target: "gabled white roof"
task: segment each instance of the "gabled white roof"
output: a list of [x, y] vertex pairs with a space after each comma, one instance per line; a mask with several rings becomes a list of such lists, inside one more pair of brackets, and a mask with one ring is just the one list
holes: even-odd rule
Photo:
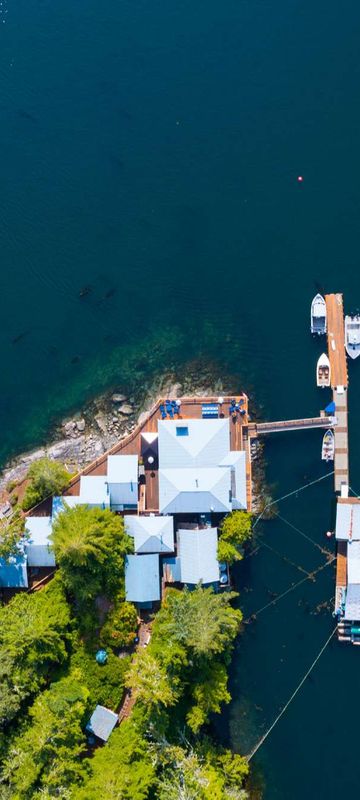
[[117, 483], [122, 484], [135, 483], [137, 486], [138, 478], [138, 455], [109, 455], [107, 462], [107, 479], [109, 483]]
[[[161, 469], [192, 467], [210, 467], [217, 466], [230, 450], [230, 441], [229, 418], [221, 419], [203, 419], [163, 420], [158, 422], [159, 444], [159, 465]], [[185, 430], [188, 435], [177, 435]]]
[[180, 558], [181, 582], [191, 584], [197, 584], [201, 581], [206, 584], [219, 580], [219, 565], [217, 559], [217, 549], [218, 537], [216, 528], [196, 530], [178, 530], [177, 534], [178, 548], [178, 554]]
[[350, 538], [353, 540], [360, 540], [360, 503], [351, 503], [337, 502], [336, 521], [336, 532], [335, 530], [336, 539], [341, 540], [347, 540]]
[[139, 554], [148, 553], [174, 553], [174, 532], [173, 517], [169, 516], [148, 516], [124, 515], [126, 532], [134, 538], [134, 546], [135, 552]]
[[85, 475], [80, 477], [80, 503], [92, 505], [100, 505], [109, 506], [110, 500], [106, 476], [89, 476]]
[[226, 512], [232, 509], [230, 498], [231, 482], [231, 469], [224, 467], [215, 467], [211, 468], [165, 469], [159, 470], [159, 508], [162, 513], [203, 513], [211, 511], [218, 512]]
[[347, 566], [348, 584], [360, 584], [360, 541], [352, 541], [348, 542], [347, 549]]
[[52, 531], [52, 521], [50, 517], [32, 516], [34, 517], [27, 517], [25, 521], [25, 529], [29, 537], [25, 544], [25, 550], [27, 557], [27, 562], [29, 567], [38, 567], [55, 566], [55, 556], [53, 552], [50, 548], [50, 544], [49, 537]]

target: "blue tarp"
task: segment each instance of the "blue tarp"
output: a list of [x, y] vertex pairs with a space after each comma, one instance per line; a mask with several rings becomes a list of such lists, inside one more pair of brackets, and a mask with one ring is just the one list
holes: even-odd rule
[[336, 405], [335, 407], [335, 402], [332, 401], [326, 406], [325, 411], [328, 415], [332, 415], [335, 413]]

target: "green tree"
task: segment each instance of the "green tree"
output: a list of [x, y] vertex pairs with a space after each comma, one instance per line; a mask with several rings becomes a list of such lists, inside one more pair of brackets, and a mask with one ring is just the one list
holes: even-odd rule
[[[243, 773], [239, 769], [235, 779], [236, 768], [233, 769], [230, 781], [225, 771], [221, 759], [213, 746], [209, 746], [209, 741], [205, 740], [201, 745], [195, 749], [176, 746], [169, 746], [163, 750], [160, 761], [161, 765], [158, 786], [157, 800], [245, 800], [249, 797], [243, 788], [243, 783], [248, 770], [244, 766]], [[231, 759], [232, 753], [227, 755]]]
[[201, 727], [208, 721], [210, 713], [220, 713], [221, 709], [221, 704], [230, 702], [231, 698], [230, 694], [227, 689], [227, 671], [223, 664], [216, 661], [204, 665], [200, 673], [200, 679], [191, 687], [194, 704], [187, 715], [187, 723], [194, 733], [198, 733]]
[[245, 511], [241, 511], [237, 510], [227, 515], [223, 520], [220, 527], [220, 532], [218, 546], [218, 557], [219, 561], [225, 561], [229, 563], [243, 559], [242, 549], [243, 545], [251, 536], [252, 515]]
[[215, 594], [212, 588], [203, 588], [199, 586], [194, 591], [190, 591], [185, 588], [182, 592], [172, 589], [168, 590], [161, 609], [156, 618], [153, 630], [153, 639], [155, 643], [160, 636], [161, 641], [174, 640], [180, 642], [197, 656], [223, 652], [227, 647], [231, 645], [239, 630], [242, 617], [241, 611], [231, 607], [230, 602], [237, 595], [233, 593], [223, 593]]
[[168, 677], [167, 672], [157, 659], [153, 657], [148, 649], [138, 651], [134, 657], [127, 677], [126, 684], [131, 690], [139, 701], [143, 703], [148, 709], [160, 705], [167, 707], [175, 704], [178, 697], [177, 690], [178, 679], [174, 678], [171, 686]]
[[114, 648], [118, 648], [130, 646], [133, 642], [136, 635], [138, 620], [136, 608], [131, 602], [118, 602], [109, 614], [105, 623], [101, 631], [101, 641], [104, 646], [108, 645]]
[[44, 457], [32, 463], [27, 474], [28, 484], [23, 498], [22, 507], [24, 510], [28, 510], [40, 502], [47, 497], [54, 494], [58, 495], [61, 494], [68, 484], [71, 477], [71, 475], [62, 464], [54, 461], [47, 457]]
[[80, 604], [85, 604], [102, 594], [110, 598], [118, 593], [124, 582], [124, 556], [132, 550], [132, 539], [125, 533], [123, 518], [107, 509], [91, 508], [79, 505], [74, 508], [68, 508], [58, 515], [54, 521], [51, 536], [56, 560], [64, 586]]
[[47, 681], [55, 665], [63, 663], [67, 658], [66, 642], [70, 639], [70, 612], [60, 583], [55, 578], [48, 586], [35, 594], [18, 594], [7, 605], [0, 609], [0, 669], [1, 679], [0, 702], [0, 725], [6, 724], [17, 714], [24, 699], [30, 695], [36, 693]]
[[45, 790], [49, 796], [65, 799], [68, 795], [68, 790], [76, 785], [84, 775], [84, 769], [79, 759], [86, 747], [86, 740], [83, 731], [88, 692], [80, 683], [80, 674], [75, 673], [55, 683], [46, 691], [39, 695], [30, 709], [23, 730], [13, 738], [3, 767], [2, 780], [12, 789], [15, 800], [30, 800], [43, 796]]
[[120, 727], [113, 732], [105, 748], [98, 749], [89, 763], [90, 777], [85, 782], [83, 788], [73, 791], [72, 800], [98, 800], [102, 798], [109, 800], [147, 800], [156, 779], [155, 770], [150, 756], [148, 744], [137, 730], [130, 719], [122, 723]]
[[7, 560], [12, 556], [16, 555], [18, 551], [18, 546], [21, 541], [25, 541], [24, 528], [25, 522], [19, 510], [17, 510], [9, 517], [5, 517], [0, 520], [0, 558]]

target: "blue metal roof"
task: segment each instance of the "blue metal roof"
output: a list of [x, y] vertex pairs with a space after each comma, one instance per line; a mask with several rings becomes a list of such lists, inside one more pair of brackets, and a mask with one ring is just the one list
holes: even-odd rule
[[107, 741], [118, 720], [117, 714], [103, 706], [97, 705], [86, 727], [86, 730], [92, 733], [103, 741]]
[[181, 529], [177, 531], [178, 552], [181, 564], [181, 583], [197, 585], [200, 581], [204, 584], [219, 582], [219, 564], [217, 558], [217, 554], [218, 536], [216, 528], [208, 528], [195, 530]]
[[136, 603], [145, 603], [160, 600], [160, 587], [159, 558], [158, 554], [146, 554], [144, 555], [131, 555], [126, 557], [125, 562], [125, 584], [126, 600], [132, 601]]
[[4, 559], [0, 559], [0, 587], [5, 588], [28, 588], [27, 565], [27, 560], [25, 554], [19, 554], [18, 556], [12, 557], [7, 561]]

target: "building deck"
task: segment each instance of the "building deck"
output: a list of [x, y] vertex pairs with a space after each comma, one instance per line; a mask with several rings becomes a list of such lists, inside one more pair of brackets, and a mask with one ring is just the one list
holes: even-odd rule
[[[137, 454], [140, 458], [141, 452], [141, 434], [147, 432], [156, 432], [158, 420], [161, 419], [160, 405], [165, 403], [165, 399], [159, 399], [143, 417], [141, 421], [132, 432], [121, 440], [108, 451], [86, 467], [72, 479], [66, 494], [71, 495], [78, 495], [80, 491], [80, 475], [107, 475], [107, 459], [109, 455], [122, 454]], [[251, 510], [252, 498], [252, 482], [250, 448], [247, 434], [248, 422], [248, 397], [243, 394], [238, 396], [225, 397], [221, 409], [221, 414], [225, 417], [229, 417], [229, 411], [232, 399], [237, 402], [242, 401], [241, 407], [246, 412], [242, 417], [238, 414], [230, 416], [230, 446], [232, 450], [245, 450], [246, 456], [247, 496], [248, 510]], [[145, 470], [145, 483], [140, 485], [139, 500], [139, 510], [143, 513], [158, 512], [159, 504], [159, 495], [158, 474], [157, 470]], [[208, 403], [217, 403], [218, 397], [183, 397], [181, 401], [181, 415], [175, 419], [200, 419], [202, 415], [202, 405]], [[40, 513], [38, 508], [36, 513]]]

